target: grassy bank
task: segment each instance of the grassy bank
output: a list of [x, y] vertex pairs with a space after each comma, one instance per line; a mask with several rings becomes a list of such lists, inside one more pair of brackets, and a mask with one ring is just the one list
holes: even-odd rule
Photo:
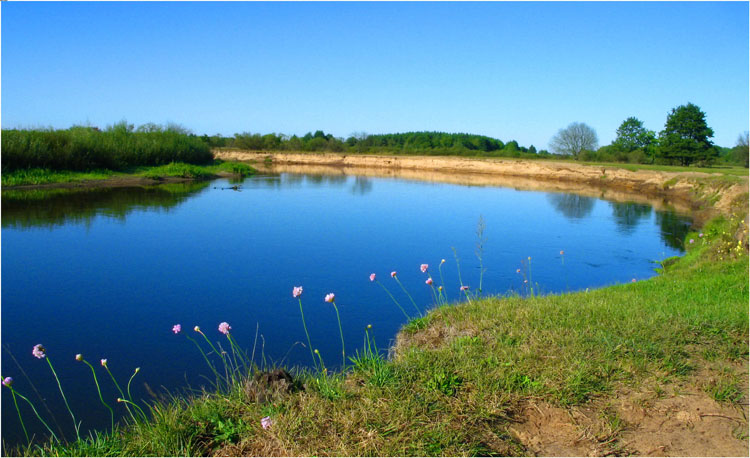
[[84, 172], [65, 170], [55, 170], [35, 168], [31, 169], [21, 169], [2, 174], [2, 186], [7, 187], [50, 184], [55, 183], [69, 183], [99, 181], [104, 182], [111, 179], [144, 178], [155, 180], [171, 177], [198, 179], [205, 179], [215, 177], [220, 174], [231, 174], [241, 176], [247, 176], [255, 173], [255, 169], [246, 164], [215, 160], [209, 165], [198, 165], [182, 163], [173, 163], [157, 166], [143, 166], [131, 167], [117, 171], [105, 169]]
[[[526, 405], [543, 403], [562, 408], [594, 408], [600, 421], [592, 439], [603, 447], [598, 453], [633, 454], [621, 441], [626, 424], [618, 407], [623, 391], [641, 393], [644, 409], [689, 386], [722, 405], [734, 404], [747, 397], [748, 319], [748, 260], [746, 238], [745, 212], [726, 218], [717, 218], [686, 239], [687, 255], [662, 262], [662, 275], [647, 280], [586, 292], [538, 297], [482, 297], [433, 309], [426, 317], [412, 320], [401, 332], [391, 358], [367, 345], [359, 349], [345, 373], [294, 372], [295, 382], [275, 382], [253, 375], [235, 379], [228, 388], [165, 400], [151, 407], [152, 421], [132, 421], [107, 434], [69, 444], [51, 444], [10, 453], [56, 455], [239, 455], [378, 455], [520, 455], [532, 453], [513, 431]], [[746, 426], [735, 434], [746, 441]], [[379, 332], [375, 329], [362, 330], [364, 336]], [[746, 209], [746, 199], [737, 210]]]

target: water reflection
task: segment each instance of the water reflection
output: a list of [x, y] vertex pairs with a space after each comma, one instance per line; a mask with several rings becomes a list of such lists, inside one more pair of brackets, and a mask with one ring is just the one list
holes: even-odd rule
[[56, 227], [71, 223], [81, 223], [88, 224], [98, 215], [106, 215], [124, 221], [127, 215], [137, 209], [147, 209], [168, 211], [185, 201], [190, 197], [209, 187], [209, 181], [187, 183], [176, 183], [145, 187], [115, 188], [11, 190], [2, 191], [2, 228]]
[[546, 196], [555, 209], [569, 219], [581, 219], [587, 217], [592, 211], [595, 205], [596, 199], [575, 194], [565, 193], [551, 193]]
[[666, 245], [672, 248], [680, 250], [684, 250], [684, 240], [692, 225], [692, 220], [688, 217], [669, 212], [658, 212], [656, 215], [656, 223], [659, 225], [662, 239]]
[[632, 233], [641, 221], [641, 220], [648, 219], [652, 212], [651, 206], [629, 202], [622, 203], [618, 202], [609, 202], [612, 209], [612, 213], [614, 221], [621, 232], [628, 234]]

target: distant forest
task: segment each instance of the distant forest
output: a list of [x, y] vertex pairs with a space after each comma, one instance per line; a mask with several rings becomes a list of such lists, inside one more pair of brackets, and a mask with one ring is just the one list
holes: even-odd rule
[[533, 157], [549, 155], [545, 150], [539, 151], [532, 145], [528, 147], [521, 146], [514, 140], [505, 143], [501, 140], [485, 136], [461, 133], [427, 132], [414, 132], [370, 135], [366, 134], [355, 134], [345, 139], [335, 137], [320, 130], [308, 133], [302, 137], [279, 134], [257, 134], [247, 133], [237, 134], [233, 137], [211, 136], [205, 135], [200, 138], [213, 147], [220, 147], [264, 151], [293, 151], [408, 154], [444, 155], [518, 157], [526, 156]]

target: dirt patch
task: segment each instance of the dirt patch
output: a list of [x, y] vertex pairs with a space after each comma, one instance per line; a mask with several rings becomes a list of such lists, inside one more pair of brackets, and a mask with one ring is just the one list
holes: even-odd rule
[[709, 218], [716, 212], [729, 213], [731, 201], [748, 191], [748, 177], [738, 177], [739, 183], [725, 182], [722, 175], [697, 172], [630, 171], [622, 168], [565, 163], [553, 161], [421, 156], [399, 156], [289, 153], [271, 153], [216, 150], [216, 158], [253, 162], [271, 172], [342, 174], [365, 176], [384, 176], [470, 185], [511, 187], [516, 189], [566, 192], [624, 202], [646, 203], [658, 209], [673, 209], [684, 212], [702, 210], [697, 218], [702, 221]]
[[621, 391], [614, 399], [593, 401], [581, 407], [563, 408], [532, 401], [526, 401], [516, 417], [516, 422], [508, 431], [531, 453], [543, 456], [596, 456], [619, 455], [666, 456], [748, 456], [747, 386], [745, 388], [745, 401], [741, 404], [718, 403], [705, 392], [696, 387], [697, 378], [692, 383], [670, 386], [667, 394], [657, 397], [654, 393]]

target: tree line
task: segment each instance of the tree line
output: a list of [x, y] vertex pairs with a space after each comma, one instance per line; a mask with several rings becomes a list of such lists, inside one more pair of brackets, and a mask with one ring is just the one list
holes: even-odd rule
[[704, 112], [696, 105], [689, 103], [674, 108], [668, 113], [664, 128], [659, 134], [646, 128], [641, 120], [635, 117], [629, 117], [617, 128], [615, 140], [609, 145], [598, 147], [598, 139], [594, 129], [583, 123], [575, 122], [557, 132], [550, 142], [550, 147], [555, 153], [586, 161], [607, 161], [651, 164], [690, 165], [710, 166], [717, 163], [733, 164], [748, 167], [750, 155], [748, 149], [748, 132], [739, 135], [733, 148], [719, 147], [710, 140], [715, 131], [707, 125]]
[[446, 155], [516, 157], [552, 156], [547, 150], [538, 151], [532, 144], [528, 147], [519, 145], [517, 141], [513, 140], [507, 142], [494, 138], [480, 135], [461, 133], [430, 132], [426, 131], [388, 134], [377, 134], [355, 133], [346, 138], [339, 138], [318, 129], [315, 133], [309, 132], [303, 136], [278, 134], [240, 133], [230, 137], [204, 135], [200, 137], [212, 147], [231, 148], [266, 151], [301, 151], [324, 152], [376, 153]]

